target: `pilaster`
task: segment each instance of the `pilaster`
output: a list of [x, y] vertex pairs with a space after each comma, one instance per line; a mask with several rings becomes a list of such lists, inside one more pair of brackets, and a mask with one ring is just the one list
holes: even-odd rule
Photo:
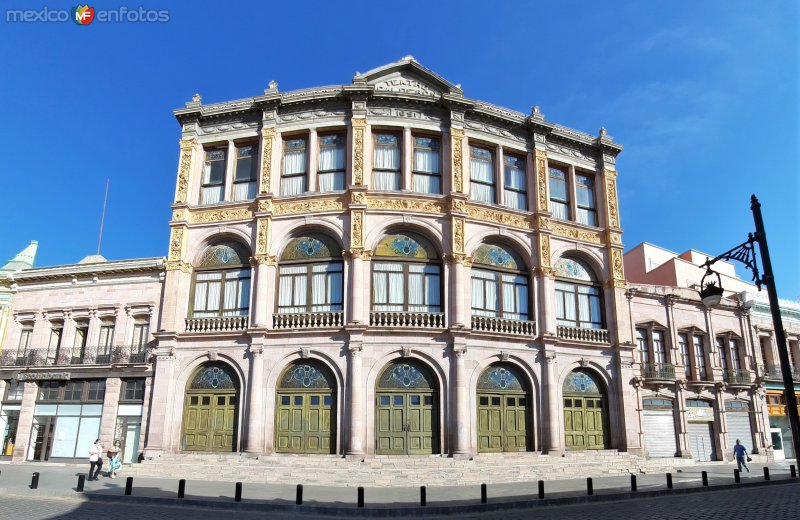
[[117, 414], [122, 382], [120, 378], [110, 377], [106, 379], [105, 394], [101, 419], [99, 437], [104, 447], [109, 447], [113, 446]]
[[16, 435], [14, 448], [12, 458], [12, 462], [23, 462], [26, 458], [29, 445], [36, 400], [38, 392], [38, 384], [35, 382], [24, 381], [24, 386]]
[[250, 380], [248, 401], [247, 434], [245, 451], [251, 453], [260, 453], [264, 452], [264, 436], [265, 410], [266, 406], [265, 399], [263, 346], [259, 345], [250, 345]]
[[365, 430], [364, 387], [362, 379], [362, 351], [361, 330], [356, 340], [351, 340], [348, 347], [349, 357], [349, 376], [346, 386], [348, 390], [349, 402], [349, 438], [346, 452], [348, 456], [359, 457], [363, 456], [365, 452]]

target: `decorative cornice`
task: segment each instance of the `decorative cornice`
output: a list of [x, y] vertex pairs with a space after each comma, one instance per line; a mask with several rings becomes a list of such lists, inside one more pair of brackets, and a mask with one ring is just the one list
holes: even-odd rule
[[201, 210], [193, 209], [189, 211], [189, 222], [197, 224], [227, 221], [244, 220], [249, 220], [253, 218], [253, 210], [249, 205], [246, 207], [238, 207], [221, 209]]
[[532, 229], [531, 221], [528, 216], [517, 214], [512, 212], [499, 209], [481, 207], [473, 204], [467, 204], [466, 211], [469, 217], [478, 220], [492, 222], [499, 224], [511, 226], [523, 229]]
[[561, 237], [599, 244], [603, 243], [602, 233], [599, 231], [586, 230], [559, 222], [551, 221], [551, 227], [553, 234]]
[[369, 209], [382, 210], [412, 211], [424, 213], [441, 214], [446, 212], [445, 202], [415, 198], [385, 197], [370, 197], [366, 199], [366, 204]]
[[308, 200], [273, 202], [273, 211], [274, 215], [288, 215], [302, 213], [307, 213], [331, 211], [339, 211], [343, 210], [345, 205], [341, 198], [330, 198], [316, 199], [317, 198]]

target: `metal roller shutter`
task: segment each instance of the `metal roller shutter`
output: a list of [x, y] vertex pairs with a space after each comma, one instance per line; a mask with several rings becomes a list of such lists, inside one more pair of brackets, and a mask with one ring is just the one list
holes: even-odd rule
[[643, 426], [646, 451], [649, 457], [674, 457], [676, 452], [676, 447], [674, 427], [673, 412], [668, 410], [646, 410], [642, 412], [643, 414]]
[[753, 438], [750, 418], [750, 414], [746, 412], [728, 412], [726, 416], [728, 432], [728, 447], [732, 452], [736, 439], [739, 439], [741, 443], [747, 450], [749, 454], [753, 447]]
[[695, 423], [688, 422], [689, 446], [695, 461], [710, 461], [717, 460], [715, 449], [715, 445], [713, 441], [713, 423], [709, 422]]

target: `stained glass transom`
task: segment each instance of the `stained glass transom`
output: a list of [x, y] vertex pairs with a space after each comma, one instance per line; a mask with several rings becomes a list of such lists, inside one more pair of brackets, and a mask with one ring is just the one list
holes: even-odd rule
[[402, 362], [393, 364], [385, 369], [378, 381], [378, 387], [384, 389], [388, 388], [407, 389], [428, 389], [435, 390], [436, 384], [432, 376], [429, 371], [415, 364]]
[[196, 373], [190, 384], [189, 388], [195, 390], [234, 390], [236, 386], [230, 373], [227, 368], [219, 365], [212, 365], [204, 367]]
[[406, 234], [391, 234], [383, 238], [377, 246], [375, 250], [375, 256], [388, 257], [418, 258], [421, 259], [434, 259], [438, 256], [430, 243], [423, 238]]
[[586, 372], [574, 371], [567, 376], [563, 386], [563, 390], [564, 394], [578, 394], [601, 395], [600, 387], [595, 379]]
[[475, 251], [473, 255], [473, 264], [480, 264], [516, 270], [521, 270], [523, 265], [522, 261], [514, 252], [503, 246], [488, 244], [481, 244]]
[[249, 256], [242, 246], [236, 244], [230, 243], [228, 244], [221, 244], [210, 246], [205, 250], [199, 263], [199, 267], [227, 267], [247, 264]]
[[580, 262], [576, 260], [567, 258], [562, 258], [557, 261], [554, 267], [557, 276], [564, 278], [576, 279], [589, 282], [594, 281], [594, 278], [589, 270]]
[[341, 248], [338, 247], [328, 239], [321, 236], [301, 236], [291, 240], [284, 249], [280, 259], [284, 261], [293, 260], [300, 260], [339, 257], [341, 256]]
[[279, 389], [329, 389], [334, 387], [333, 380], [328, 370], [315, 363], [304, 362], [294, 364], [286, 370], [281, 378], [279, 385]]
[[507, 391], [511, 390], [524, 391], [525, 388], [522, 383], [522, 379], [516, 370], [508, 366], [491, 366], [482, 372], [476, 387], [480, 390], [489, 390], [496, 391], [498, 390]]

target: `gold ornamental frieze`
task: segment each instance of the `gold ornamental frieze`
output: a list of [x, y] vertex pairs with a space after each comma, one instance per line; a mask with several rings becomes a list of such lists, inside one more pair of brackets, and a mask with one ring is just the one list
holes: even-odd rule
[[450, 132], [452, 143], [452, 169], [453, 187], [455, 192], [460, 193], [464, 193], [463, 170], [463, 146], [464, 130], [459, 128], [452, 128]]
[[469, 217], [481, 221], [490, 222], [519, 228], [528, 230], [532, 229], [531, 223], [528, 217], [515, 214], [510, 212], [480, 207], [468, 204], [466, 208], [466, 212]]
[[618, 210], [618, 206], [616, 185], [615, 174], [608, 170], [605, 170], [604, 173], [606, 177], [606, 186], [607, 206], [609, 225], [612, 228], [619, 228], [620, 226]]
[[353, 118], [351, 121], [353, 132], [353, 183], [356, 185], [362, 185], [364, 180], [364, 141], [367, 122], [365, 118]]
[[547, 183], [548, 174], [546, 170], [546, 159], [547, 155], [545, 151], [537, 149], [535, 151], [535, 159], [536, 177], [538, 197], [537, 198], [539, 211], [548, 211], [548, 206]]
[[271, 185], [272, 151], [274, 138], [276, 133], [275, 129], [270, 127], [265, 127], [261, 129], [262, 139], [262, 160], [261, 169], [260, 192], [262, 194], [270, 193]]
[[420, 199], [414, 199], [394, 197], [371, 197], [365, 200], [369, 209], [382, 210], [409, 211], [436, 214], [441, 214], [446, 212], [446, 205], [442, 202]]
[[259, 218], [257, 222], [256, 255], [266, 255], [268, 251], [270, 235], [270, 227], [271, 222], [269, 218]]
[[599, 231], [586, 230], [564, 224], [551, 222], [551, 228], [554, 235], [570, 239], [579, 240], [586, 242], [597, 244], [603, 244], [603, 238], [601, 232]]
[[192, 138], [185, 138], [180, 141], [180, 155], [178, 173], [178, 177], [175, 202], [180, 203], [186, 202], [193, 154], [197, 143], [196, 139]]
[[344, 209], [345, 205], [341, 198], [326, 198], [322, 199], [314, 199], [298, 201], [276, 202], [273, 203], [273, 215], [288, 215], [304, 213], [309, 213], [331, 211], [340, 211]]
[[253, 210], [248, 206], [246, 207], [241, 207], [210, 210], [193, 210], [189, 212], [188, 221], [195, 224], [230, 221], [243, 220], [248, 220], [253, 218]]

